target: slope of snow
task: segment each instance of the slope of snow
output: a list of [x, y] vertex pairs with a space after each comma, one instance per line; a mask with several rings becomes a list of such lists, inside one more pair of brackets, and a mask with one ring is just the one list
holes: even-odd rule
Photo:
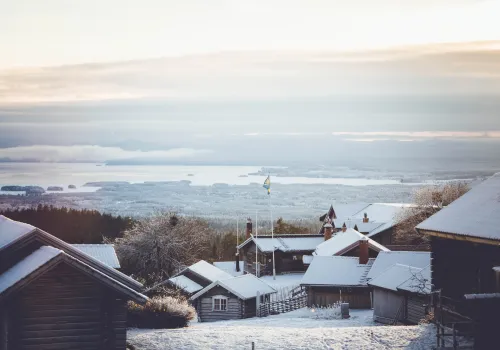
[[12, 220], [0, 214], [0, 248], [1, 248], [9, 244], [27, 234], [35, 230], [34, 226], [24, 223]]
[[411, 279], [419, 273], [423, 269], [415, 267], [399, 264], [395, 264], [377, 276], [369, 282], [370, 285], [394, 291], [397, 291], [398, 286]]
[[294, 273], [291, 274], [276, 275], [276, 279], [273, 279], [273, 276], [263, 276], [259, 278], [265, 282], [272, 287], [276, 289], [287, 288], [293, 288], [299, 286], [305, 273]]
[[72, 246], [76, 248], [107, 265], [113, 268], [119, 269], [121, 267], [113, 244], [72, 244]]
[[278, 349], [309, 349], [314, 350], [327, 349], [364, 350], [391, 349], [422, 350], [432, 348], [435, 344], [435, 330], [433, 326], [412, 326], [408, 327], [396, 326], [375, 326], [372, 320], [372, 310], [351, 310], [351, 318], [346, 320], [323, 320], [294, 317], [293, 313], [284, 314], [265, 318], [254, 318], [245, 320], [225, 321], [210, 323], [199, 323], [183, 329], [147, 330], [128, 330], [128, 338], [129, 342], [142, 350], [154, 350], [167, 349], [186, 350], [209, 349], [250, 349], [253, 341], [257, 350]]
[[244, 261], [239, 261], [239, 266], [240, 272], [236, 271], [236, 262], [234, 261], [221, 261], [217, 262], [213, 262], [213, 265], [222, 270], [232, 275], [233, 276], [238, 276], [243, 274], [244, 265]]
[[220, 286], [242, 299], [245, 300], [256, 297], [258, 292], [261, 295], [265, 295], [275, 293], [276, 290], [263, 281], [251, 274], [245, 274], [245, 275], [234, 277], [220, 281], [216, 281], [211, 284], [191, 297], [190, 299], [194, 300], [206, 293], [208, 291], [216, 286]]
[[310, 285], [349, 286], [366, 286], [366, 276], [371, 267], [372, 264], [375, 259], [369, 259], [368, 264], [359, 264], [359, 257], [329, 256], [315, 256], [304, 276], [301, 282], [302, 285]]
[[313, 255], [324, 256], [331, 256], [342, 253], [345, 253], [345, 250], [356, 245], [360, 240], [368, 240], [368, 243], [371, 248], [377, 251], [388, 251], [388, 249], [382, 245], [375, 241], [367, 237], [361, 233], [349, 227], [345, 232], [341, 231], [337, 233], [331, 238], [323, 242], [317, 246]]
[[222, 280], [234, 277], [233, 276], [222, 270], [207, 262], [203, 260], [201, 260], [196, 263], [188, 267], [188, 269], [197, 274], [213, 282], [218, 280]]
[[203, 289], [203, 287], [197, 283], [188, 278], [183, 275], [178, 275], [180, 276], [170, 278], [169, 280], [171, 283], [184, 290], [188, 293], [194, 293], [202, 289]]
[[396, 264], [401, 264], [421, 268], [427, 267], [431, 262], [431, 257], [430, 252], [404, 251], [388, 251], [390, 252], [381, 251], [377, 257], [370, 271], [367, 276], [368, 279], [372, 279], [379, 275], [392, 266]]

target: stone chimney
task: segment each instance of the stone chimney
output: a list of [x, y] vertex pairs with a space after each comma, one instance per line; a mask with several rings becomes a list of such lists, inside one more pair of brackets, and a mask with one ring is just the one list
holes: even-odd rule
[[368, 240], [366, 237], [362, 237], [359, 242], [359, 264], [367, 264], [369, 259], [369, 249]]
[[345, 221], [342, 227], [342, 232], [346, 232], [347, 231], [347, 227], [345, 223]]
[[329, 223], [327, 223], [323, 226], [324, 228], [324, 240], [326, 241], [332, 238], [333, 232], [333, 225]]
[[363, 223], [368, 223], [369, 221], [369, 219], [367, 214], [365, 211], [363, 219]]
[[247, 219], [246, 230], [246, 239], [249, 239], [252, 233], [253, 229], [252, 225], [252, 221], [251, 218], [249, 218]]

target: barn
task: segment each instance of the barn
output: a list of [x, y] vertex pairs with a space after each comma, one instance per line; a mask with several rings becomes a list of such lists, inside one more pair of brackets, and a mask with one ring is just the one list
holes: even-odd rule
[[0, 350], [13, 350], [36, 349], [42, 350], [63, 349], [126, 349], [126, 301], [131, 300], [142, 304], [148, 299], [139, 292], [142, 285], [95, 258], [35, 227], [0, 216]]
[[267, 301], [269, 294], [277, 293], [275, 289], [251, 274], [247, 274], [219, 281], [215, 281], [194, 295], [189, 299], [194, 303], [200, 322], [206, 322], [224, 320], [248, 318], [257, 316], [256, 308], [258, 296], [261, 302]]

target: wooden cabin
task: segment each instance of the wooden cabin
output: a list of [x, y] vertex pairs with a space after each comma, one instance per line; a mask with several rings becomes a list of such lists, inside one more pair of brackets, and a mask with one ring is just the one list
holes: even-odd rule
[[349, 303], [350, 308], [357, 309], [371, 308], [371, 288], [368, 286], [366, 277], [375, 259], [368, 257], [368, 244], [365, 236], [365, 241], [360, 245], [359, 249], [360, 253], [359, 257], [343, 256], [315, 256], [310, 265], [302, 280], [301, 285], [307, 289], [308, 301], [308, 307], [317, 306], [324, 307], [340, 302], [345, 302]]
[[61, 349], [126, 349], [126, 301], [131, 300], [142, 304], [148, 299], [138, 291], [142, 285], [89, 255], [37, 228], [0, 216], [0, 350], [11, 350], [36, 349], [44, 350]]
[[217, 280], [224, 280], [233, 277], [232, 275], [207, 262], [203, 260], [201, 260], [196, 263], [189, 266], [179, 272], [169, 279], [162, 282], [146, 291], [149, 292], [156, 290], [158, 286], [167, 285], [180, 289], [185, 295], [190, 296], [206, 287]]
[[[394, 228], [397, 222], [397, 215], [402, 209], [401, 205], [377, 203], [373, 204], [367, 203], [351, 203], [347, 204], [344, 203], [340, 204], [336, 204], [335, 208], [331, 205], [329, 210], [319, 218], [322, 223], [327, 223], [332, 224], [335, 233], [342, 230], [343, 226], [349, 228], [353, 228], [358, 231], [377, 242], [385, 246], [389, 246], [394, 244]], [[318, 233], [322, 234], [325, 232], [323, 226]]]
[[247, 274], [220, 281], [216, 281], [195, 294], [190, 298], [196, 309], [200, 321], [203, 322], [248, 318], [257, 316], [257, 296], [262, 303], [267, 300], [270, 294], [276, 293], [276, 290], [253, 275]]
[[[430, 266], [422, 268], [399, 264], [394, 264], [368, 283], [373, 289], [373, 297], [374, 319], [375, 321], [386, 324], [417, 324], [427, 316], [430, 300]], [[430, 258], [427, 263], [430, 264]]]
[[[275, 268], [277, 274], [306, 271], [307, 267], [303, 262], [303, 255], [311, 255], [318, 245], [324, 241], [324, 236], [317, 234], [280, 234], [273, 237], [270, 235], [251, 236], [238, 247], [243, 262], [244, 272], [260, 276], [273, 274], [273, 252], [274, 250]], [[255, 263], [257, 257], [257, 264]]]
[[[481, 349], [491, 349], [493, 344], [497, 343], [496, 332], [488, 330], [500, 328], [500, 314], [497, 307], [499, 303], [496, 299], [500, 298], [495, 267], [500, 266], [500, 173], [475, 186], [467, 193], [416, 227], [417, 231], [429, 236], [431, 243], [432, 265], [432, 286], [434, 291], [440, 291], [442, 318], [440, 314], [438, 320], [445, 323], [449, 326], [454, 321], [472, 320], [474, 324], [476, 348]], [[483, 313], [478, 314], [475, 305], [479, 303]]]

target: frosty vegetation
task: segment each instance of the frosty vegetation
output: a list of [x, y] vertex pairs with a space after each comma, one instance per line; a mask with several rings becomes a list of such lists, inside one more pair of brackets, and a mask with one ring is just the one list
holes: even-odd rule
[[128, 310], [127, 321], [129, 327], [146, 328], [158, 329], [163, 328], [177, 328], [186, 327], [196, 316], [196, 310], [185, 299], [167, 296], [165, 297], [156, 297], [150, 298], [143, 306], [130, 301], [128, 304]]
[[452, 182], [439, 186], [431, 186], [419, 188], [414, 191], [411, 202], [413, 205], [399, 212], [396, 218], [398, 223], [395, 229], [395, 236], [398, 243], [410, 245], [428, 243], [428, 237], [420, 234], [414, 228], [423, 221], [436, 213], [466, 193], [469, 189], [468, 185], [463, 182]]

